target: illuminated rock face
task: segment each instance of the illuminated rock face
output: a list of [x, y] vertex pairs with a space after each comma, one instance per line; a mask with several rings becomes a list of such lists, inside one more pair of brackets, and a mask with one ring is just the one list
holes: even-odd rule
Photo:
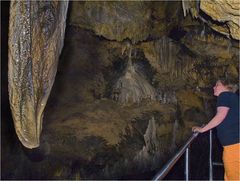
[[144, 74], [140, 71], [137, 71], [134, 65], [133, 66], [131, 55], [132, 57], [132, 48], [130, 47], [127, 65], [123, 75], [120, 77], [114, 86], [112, 96], [113, 99], [123, 104], [127, 104], [129, 102], [135, 103], [139, 103], [144, 99], [156, 100], [156, 92], [155, 90], [150, 83], [146, 80], [142, 74]]
[[123, 41], [123, 40], [128, 38], [135, 42], [141, 41], [147, 38], [151, 29], [151, 24], [150, 9], [147, 2], [90, 2], [73, 2], [71, 7], [70, 22], [75, 25], [89, 29], [91, 29], [98, 35], [103, 36], [111, 40]]
[[54, 81], [59, 57], [63, 44], [65, 28], [66, 16], [68, 5], [68, 1], [58, 2], [12, 1], [10, 9], [9, 38], [9, 69], [8, 73], [9, 89], [9, 98], [16, 132], [20, 140], [25, 147], [32, 148], [38, 147], [41, 133], [42, 125], [43, 112]]
[[240, 13], [240, 3], [239, 1], [225, 0], [215, 0], [213, 1], [201, 1], [200, 6], [201, 10], [202, 10], [207, 14], [212, 17], [212, 19], [225, 24], [227, 26], [222, 26], [212, 25], [211, 27], [217, 31], [221, 33], [229, 35], [233, 38], [239, 40], [240, 40], [240, 27], [239, 23]]
[[191, 13], [192, 17], [200, 19], [202, 21], [209, 26], [214, 30], [230, 38], [230, 37], [234, 39], [239, 40], [240, 38], [240, 27], [239, 23], [240, 13], [240, 2], [238, 1], [226, 0], [220, 0], [204, 1], [206, 0], [196, 1], [192, 0], [186, 1], [182, 0], [182, 6], [184, 15], [185, 17], [189, 11]]

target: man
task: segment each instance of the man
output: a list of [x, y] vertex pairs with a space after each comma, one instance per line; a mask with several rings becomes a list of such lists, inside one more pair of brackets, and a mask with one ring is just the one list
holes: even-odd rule
[[196, 126], [192, 128], [192, 131], [202, 133], [216, 127], [217, 131], [218, 137], [223, 147], [223, 157], [224, 167], [225, 171], [224, 180], [240, 180], [240, 150], [239, 127], [239, 99], [238, 95], [232, 92], [231, 88], [231, 84], [225, 79], [219, 79], [214, 87], [214, 95], [217, 96], [217, 111], [216, 115], [212, 118], [206, 126], [200, 127]]

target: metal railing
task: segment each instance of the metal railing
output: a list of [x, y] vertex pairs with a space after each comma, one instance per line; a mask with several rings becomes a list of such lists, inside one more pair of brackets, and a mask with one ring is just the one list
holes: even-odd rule
[[[184, 174], [185, 176], [185, 180], [188, 181], [189, 179], [189, 169], [190, 171], [189, 164], [189, 149], [190, 145], [198, 135], [200, 133], [194, 133], [185, 144], [180, 149], [174, 156], [171, 160], [169, 160], [165, 166], [157, 173], [153, 179], [154, 181], [161, 180], [167, 175], [172, 168], [181, 157], [183, 154], [184, 152], [185, 154], [185, 170]], [[210, 130], [209, 133], [209, 180], [212, 181], [213, 179], [213, 166], [223, 166], [223, 164], [222, 163], [214, 162], [212, 160], [212, 130]]]
[[184, 152], [185, 154], [185, 180], [189, 180], [189, 147], [190, 145], [196, 137], [197, 137], [198, 133], [194, 133], [189, 139], [186, 143], [175, 155], [156, 175], [153, 179], [154, 181], [158, 180], [162, 180], [168, 173], [179, 159], [180, 159]]
[[209, 180], [212, 181], [213, 179], [213, 166], [223, 166], [223, 163], [217, 162], [213, 162], [212, 157], [212, 130], [210, 130], [209, 133]]

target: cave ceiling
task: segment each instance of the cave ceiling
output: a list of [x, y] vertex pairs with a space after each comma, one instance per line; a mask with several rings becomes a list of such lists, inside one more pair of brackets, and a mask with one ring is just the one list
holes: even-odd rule
[[110, 40], [122, 41], [129, 38], [134, 43], [146, 40], [150, 37], [160, 37], [169, 33], [172, 28], [176, 26], [180, 26], [185, 28], [197, 25], [201, 26], [198, 21], [184, 19], [184, 16], [191, 15], [193, 19], [198, 20], [216, 31], [234, 39], [239, 40], [240, 36], [239, 25], [239, 1], [230, 1], [218, 0], [216, 1], [169, 1], [151, 2], [147, 1], [131, 2], [84, 2], [73, 2], [70, 8], [69, 18], [70, 20], [70, 24], [94, 31], [95, 34], [102, 36]]

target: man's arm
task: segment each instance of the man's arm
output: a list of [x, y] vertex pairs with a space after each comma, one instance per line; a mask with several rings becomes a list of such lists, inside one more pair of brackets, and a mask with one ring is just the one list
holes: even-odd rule
[[224, 120], [228, 113], [229, 109], [229, 107], [224, 107], [222, 106], [217, 108], [217, 112], [215, 116], [212, 119], [206, 126], [202, 127], [197, 127], [197, 126], [192, 128], [193, 133], [194, 132], [198, 132], [202, 133], [207, 131], [217, 126]]

